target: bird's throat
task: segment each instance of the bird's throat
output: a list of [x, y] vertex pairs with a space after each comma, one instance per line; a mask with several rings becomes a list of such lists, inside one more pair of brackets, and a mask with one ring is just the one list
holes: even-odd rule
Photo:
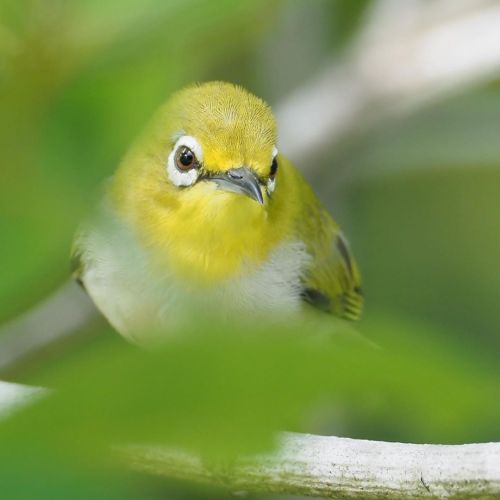
[[188, 279], [195, 283], [208, 284], [249, 274], [264, 262], [277, 241], [275, 229], [270, 222], [266, 209], [254, 201], [241, 195], [230, 194], [231, 203], [221, 203], [205, 204], [204, 209], [193, 211], [188, 215], [183, 209], [174, 214], [156, 213], [149, 211], [149, 216], [138, 225], [141, 229], [141, 238], [154, 254], [157, 265], [163, 267], [167, 266], [183, 280]]

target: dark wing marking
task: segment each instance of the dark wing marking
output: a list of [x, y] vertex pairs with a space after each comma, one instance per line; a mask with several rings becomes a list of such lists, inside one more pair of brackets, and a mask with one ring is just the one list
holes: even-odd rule
[[345, 292], [340, 296], [340, 300], [342, 308], [342, 317], [351, 320], [356, 320], [360, 318], [362, 312], [363, 306], [363, 295], [361, 289], [358, 287], [356, 287], [351, 290]]
[[358, 320], [363, 308], [363, 296], [360, 284], [360, 278], [358, 268], [349, 248], [349, 245], [343, 234], [339, 233], [335, 236], [332, 251], [327, 261], [320, 264], [316, 267], [316, 273], [320, 268], [322, 278], [316, 281], [315, 286], [304, 282], [304, 288], [302, 292], [302, 297], [304, 301], [323, 311], [329, 312], [350, 320]]
[[72, 250], [70, 258], [70, 269], [71, 275], [80, 286], [85, 290], [85, 287], [82, 278], [84, 267], [81, 251], [75, 245]]
[[339, 254], [342, 259], [351, 278], [353, 278], [353, 267], [351, 255], [347, 242], [341, 233], [339, 233], [336, 238], [335, 243], [337, 249]]
[[328, 312], [331, 310], [331, 301], [327, 295], [315, 289], [311, 288], [306, 288], [301, 292], [302, 299], [306, 302], [323, 311]]

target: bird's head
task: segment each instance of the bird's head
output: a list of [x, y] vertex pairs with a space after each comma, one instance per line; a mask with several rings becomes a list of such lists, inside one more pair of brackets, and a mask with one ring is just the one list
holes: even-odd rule
[[[168, 178], [172, 185], [179, 188], [195, 188], [191, 190], [202, 198], [208, 190], [213, 195], [215, 200], [223, 193], [233, 193], [245, 196], [261, 205], [271, 196], [274, 190], [278, 166], [276, 142], [276, 127], [272, 113], [265, 103], [241, 88], [230, 84], [218, 83], [211, 83], [183, 90], [172, 99], [165, 111], [170, 142], [166, 166]], [[242, 201], [241, 197], [232, 195], [222, 197], [226, 203], [231, 200]], [[255, 209], [254, 205], [247, 200], [244, 204]]]
[[242, 264], [262, 261], [287, 230], [286, 216], [289, 199], [280, 194], [288, 183], [276, 144], [276, 124], [270, 108], [261, 100], [240, 87], [228, 83], [214, 82], [189, 87], [175, 94], [158, 113], [151, 126], [125, 159], [116, 176], [113, 185], [113, 196], [119, 211], [136, 227], [149, 246], [159, 248], [179, 269], [210, 279], [225, 278], [241, 270]]

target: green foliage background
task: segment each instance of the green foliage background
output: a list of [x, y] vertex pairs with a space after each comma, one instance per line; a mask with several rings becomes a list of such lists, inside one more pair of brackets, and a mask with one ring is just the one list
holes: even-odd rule
[[[0, 426], [0, 482], [10, 498], [222, 498], [226, 493], [132, 475], [108, 457], [109, 444], [125, 442], [159, 442], [194, 450], [209, 458], [228, 461], [237, 454], [271, 449], [275, 430], [306, 431], [372, 439], [452, 443], [500, 439], [499, 317], [497, 303], [500, 298], [499, 163], [500, 92], [495, 80], [376, 130], [363, 128], [318, 158], [310, 158], [318, 165], [299, 165], [344, 228], [363, 269], [367, 314], [356, 330], [382, 348], [374, 348], [357, 338], [350, 327], [323, 317], [306, 318], [302, 325], [235, 325], [201, 321], [160, 352], [149, 355], [132, 348], [102, 325], [85, 342], [58, 350], [58, 359], [41, 357], [16, 372], [14, 379], [55, 388], [55, 394]], [[67, 279], [69, 251], [74, 230], [98, 197], [98, 186], [110, 173], [157, 106], [174, 90], [193, 81], [223, 79], [242, 84], [274, 105], [326, 65], [340, 58], [354, 38], [368, 1], [287, 1], [173, 0], [27, 1], [4, 0], [0, 5], [0, 223], [1, 244], [0, 321], [6, 321], [35, 304]]]

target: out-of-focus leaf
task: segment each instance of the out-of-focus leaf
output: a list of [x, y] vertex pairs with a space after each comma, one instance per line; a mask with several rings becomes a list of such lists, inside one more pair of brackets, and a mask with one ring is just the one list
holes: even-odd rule
[[[493, 439], [500, 437], [496, 426], [500, 413], [498, 369], [470, 351], [464, 353], [432, 336], [433, 330], [384, 321], [366, 327], [366, 331], [379, 338], [387, 348], [383, 350], [368, 348], [350, 340], [348, 331], [339, 337], [339, 326], [332, 325], [328, 319], [288, 327], [264, 325], [235, 329], [230, 325], [210, 321], [211, 327], [185, 332], [158, 352], [143, 352], [119, 342], [102, 341], [87, 352], [77, 354], [34, 381], [56, 389], [53, 395], [0, 427], [2, 441], [49, 443], [54, 450], [102, 454], [103, 448], [115, 443], [162, 443], [197, 452], [206, 457], [228, 460], [236, 454], [257, 452], [272, 446], [274, 433], [280, 430], [313, 431], [305, 426], [305, 418], [316, 403], [325, 402], [347, 414], [352, 421], [347, 430], [367, 438], [376, 436], [405, 440], [450, 442], [456, 439]], [[314, 335], [306, 334], [304, 327], [313, 328]], [[331, 336], [332, 327], [338, 335]]]
[[3, 446], [0, 452], [0, 479], [2, 486], [2, 497], [7, 499], [28, 500], [65, 500], [69, 498], [76, 500], [117, 500], [125, 498], [141, 498], [139, 488], [135, 489], [135, 485], [122, 475], [112, 473], [108, 470], [106, 476], [100, 471], [86, 467], [81, 463], [71, 463], [56, 459], [49, 449], [42, 449], [34, 447], [7, 448]]

